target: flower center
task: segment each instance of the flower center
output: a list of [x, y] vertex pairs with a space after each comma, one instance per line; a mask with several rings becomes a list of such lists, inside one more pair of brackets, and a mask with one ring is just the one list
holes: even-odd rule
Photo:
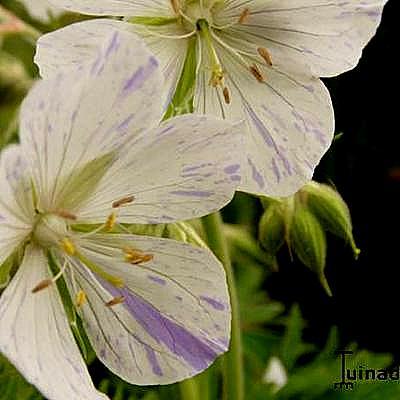
[[35, 227], [33, 234], [33, 238], [40, 246], [45, 248], [59, 245], [63, 238], [65, 238], [68, 234], [69, 228], [68, 224], [65, 219], [60, 216], [53, 214], [39, 214], [38, 221]]

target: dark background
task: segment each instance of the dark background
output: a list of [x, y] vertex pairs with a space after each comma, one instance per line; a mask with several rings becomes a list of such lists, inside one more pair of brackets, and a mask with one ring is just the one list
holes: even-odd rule
[[333, 298], [328, 298], [319, 285], [315, 276], [299, 263], [283, 260], [280, 271], [267, 280], [267, 289], [272, 298], [282, 301], [288, 305], [297, 302], [308, 322], [307, 334], [311, 340], [323, 343], [332, 324], [338, 325], [343, 346], [352, 341], [358, 342], [361, 347], [376, 351], [394, 353], [396, 362], [400, 362], [400, 264], [399, 260], [400, 240], [400, 146], [398, 122], [400, 114], [398, 95], [400, 75], [399, 47], [399, 0], [389, 0], [384, 10], [382, 22], [376, 35], [365, 49], [363, 56], [357, 68], [336, 78], [324, 80], [332, 95], [336, 118], [336, 133], [343, 132], [343, 136], [337, 140], [316, 171], [315, 180], [323, 182], [332, 181], [349, 205], [352, 215], [356, 242], [361, 251], [358, 261], [354, 261], [350, 248], [330, 235], [328, 243], [327, 277], [333, 292]]

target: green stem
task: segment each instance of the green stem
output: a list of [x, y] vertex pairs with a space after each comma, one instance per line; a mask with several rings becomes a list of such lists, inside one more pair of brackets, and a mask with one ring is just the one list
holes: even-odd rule
[[200, 395], [198, 386], [195, 378], [191, 378], [180, 382], [179, 386], [182, 400], [200, 400]]
[[224, 398], [231, 400], [244, 400], [244, 394], [243, 354], [241, 338], [239, 305], [234, 275], [227, 244], [224, 238], [222, 216], [218, 213], [214, 213], [203, 218], [203, 225], [209, 247], [221, 261], [225, 269], [230, 295], [232, 311], [232, 323], [231, 344], [229, 352], [225, 356], [223, 362], [225, 384], [224, 391]]

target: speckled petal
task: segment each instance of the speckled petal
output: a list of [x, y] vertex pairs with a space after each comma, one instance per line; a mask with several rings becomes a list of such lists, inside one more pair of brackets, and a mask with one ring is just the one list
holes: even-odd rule
[[0, 200], [0, 266], [12, 252], [29, 234], [33, 221], [34, 214], [32, 196], [29, 178], [28, 164], [23, 156], [19, 145], [10, 145], [3, 149], [0, 155], [0, 185], [1, 189]]
[[[170, 222], [199, 217], [219, 209], [230, 201], [241, 180], [241, 168], [243, 152], [243, 134], [244, 124], [235, 124], [208, 116], [185, 115], [165, 121], [157, 129], [151, 130], [127, 145], [118, 162], [111, 167], [100, 183], [96, 191], [79, 210], [80, 220], [90, 222], [104, 222], [111, 211], [117, 211], [119, 222], [146, 223], [155, 223]], [[114, 201], [134, 195], [134, 200], [117, 210], [111, 208]]]
[[388, 0], [257, 0], [244, 2], [240, 0], [225, 1], [223, 8], [216, 19], [219, 24], [224, 24], [238, 20], [241, 12], [247, 7], [251, 13], [242, 25], [237, 25], [228, 33], [232, 35], [246, 34], [251, 41], [269, 49], [273, 58], [279, 62], [285, 63], [285, 52], [288, 65], [294, 59], [300, 73], [306, 64], [316, 76], [334, 76], [351, 69], [358, 63], [363, 48], [374, 35], [381, 19], [383, 8]]
[[79, 12], [83, 14], [96, 15], [131, 16], [173, 16], [173, 10], [171, 4], [168, 0], [49, 0], [52, 4], [74, 12]]
[[[193, 376], [206, 368], [221, 354], [227, 350], [230, 336], [230, 305], [224, 271], [222, 266], [210, 251], [166, 239], [129, 235], [96, 235], [91, 238], [79, 241], [80, 251], [88, 258], [110, 274], [122, 278], [126, 285], [122, 288], [117, 288], [97, 276], [75, 261], [75, 276], [78, 286], [87, 294], [87, 303], [82, 306], [81, 311], [85, 327], [93, 347], [101, 361], [116, 374], [129, 382], [142, 385], [171, 383]], [[125, 262], [123, 248], [130, 247], [152, 255], [152, 260], [136, 265]], [[107, 307], [106, 303], [112, 299], [121, 296], [126, 300], [121, 304]], [[73, 286], [69, 283], [71, 291]]]
[[0, 298], [0, 351], [13, 363], [29, 382], [36, 386], [48, 400], [108, 400], [106, 396], [96, 391], [92, 383], [88, 372], [72, 334], [56, 286], [54, 285], [36, 294], [31, 293], [32, 288], [39, 282], [50, 277], [46, 259], [41, 250], [28, 245], [25, 253], [24, 260], [15, 277]]
[[145, 47], [144, 43], [133, 34], [110, 29], [110, 33], [96, 56], [90, 61], [86, 60], [74, 70], [63, 71], [36, 84], [23, 103], [21, 113], [21, 140], [24, 152], [31, 162], [41, 207], [45, 209], [52, 209], [66, 192], [72, 192], [68, 185], [72, 184], [68, 175], [90, 162], [108, 153], [116, 152], [129, 140], [151, 126], [157, 126], [162, 116], [165, 101], [162, 90], [163, 79], [156, 59]]
[[[259, 69], [265, 80], [260, 83], [247, 68], [222, 46], [215, 44], [226, 74], [226, 84], [231, 93], [231, 104], [225, 104], [221, 92], [209, 85], [210, 72], [206, 67], [200, 71], [195, 99], [196, 112], [216, 114], [231, 120], [246, 119], [248, 132], [246, 138], [247, 146], [246, 175], [238, 189], [248, 192], [273, 196], [285, 196], [293, 194], [306, 182], [311, 179], [314, 169], [331, 143], [334, 130], [334, 115], [329, 93], [321, 81], [316, 78], [305, 75], [291, 75], [285, 71], [260, 65]], [[224, 41], [229, 43], [228, 35], [221, 36]]]

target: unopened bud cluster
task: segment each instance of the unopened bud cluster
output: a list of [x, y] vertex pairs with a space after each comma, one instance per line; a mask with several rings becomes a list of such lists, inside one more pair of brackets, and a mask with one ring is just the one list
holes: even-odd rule
[[295, 253], [299, 260], [317, 274], [327, 293], [331, 294], [324, 272], [326, 263], [327, 245], [326, 232], [328, 231], [346, 241], [352, 249], [356, 259], [360, 251], [356, 246], [353, 236], [350, 212], [346, 204], [338, 192], [328, 185], [315, 182], [309, 182], [293, 196], [286, 198], [263, 198], [262, 201], [265, 209], [259, 224], [259, 241], [266, 252], [275, 257], [285, 242], [291, 254]]

